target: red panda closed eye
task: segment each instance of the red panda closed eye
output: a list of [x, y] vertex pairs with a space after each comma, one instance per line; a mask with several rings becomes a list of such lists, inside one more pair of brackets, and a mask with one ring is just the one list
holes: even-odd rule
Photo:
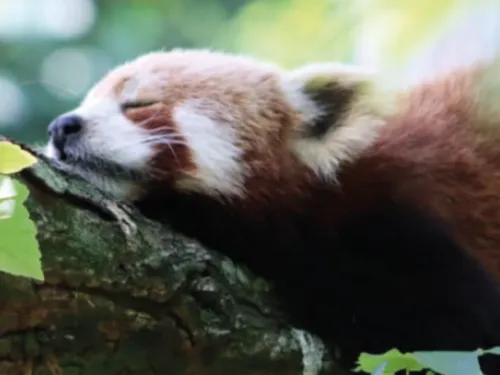
[[[148, 54], [115, 69], [95, 85], [79, 107], [57, 118], [49, 127], [51, 138], [46, 152], [118, 199], [132, 201], [150, 218], [159, 220], [246, 265], [275, 284], [276, 293], [289, 313], [291, 323], [319, 335], [349, 368], [360, 352], [382, 352], [397, 346], [400, 350], [471, 350], [500, 345], [500, 159], [500, 113], [495, 112], [495, 90], [487, 76], [495, 70], [493, 65], [461, 70], [396, 95], [384, 89], [374, 76], [357, 68], [333, 64], [312, 65], [288, 73], [271, 64], [217, 52], [178, 50]], [[493, 360], [483, 363], [487, 374], [499, 374], [500, 365]]]

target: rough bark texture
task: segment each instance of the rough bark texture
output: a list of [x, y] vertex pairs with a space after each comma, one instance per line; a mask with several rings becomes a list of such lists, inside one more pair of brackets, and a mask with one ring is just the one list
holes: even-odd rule
[[42, 251], [46, 282], [38, 283], [4, 274], [0, 274], [0, 375], [175, 375], [179, 374], [244, 375], [297, 375], [339, 374], [324, 351], [321, 342], [302, 331], [291, 329], [273, 302], [273, 297], [265, 281], [254, 276], [242, 267], [180, 235], [149, 221], [127, 208], [115, 206], [88, 185], [57, 172], [46, 163], [40, 161], [35, 168], [23, 172], [20, 177], [29, 186], [31, 194], [27, 203], [31, 216], [38, 228], [38, 237]]

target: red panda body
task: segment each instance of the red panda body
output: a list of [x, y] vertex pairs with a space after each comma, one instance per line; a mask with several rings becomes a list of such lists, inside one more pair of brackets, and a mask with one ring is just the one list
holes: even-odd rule
[[[361, 352], [379, 353], [395, 347], [403, 351], [426, 350], [472, 350], [500, 345], [500, 143], [500, 112], [496, 115], [494, 99], [489, 94], [488, 67], [451, 73], [448, 77], [420, 86], [396, 98], [394, 111], [384, 104], [387, 98], [364, 73], [337, 66], [315, 66], [289, 73], [248, 59], [203, 51], [178, 51], [147, 55], [118, 68], [97, 84], [79, 107], [50, 124], [51, 139], [46, 153], [117, 198], [133, 202], [146, 216], [156, 219], [247, 266], [272, 282], [292, 324], [321, 336], [339, 362], [350, 369]], [[492, 357], [483, 363], [488, 375], [500, 373], [500, 363]]]
[[478, 113], [471, 81], [478, 72], [466, 71], [455, 73], [443, 79], [417, 88], [408, 94], [406, 105], [398, 115], [390, 120], [380, 132], [378, 140], [338, 178], [345, 194], [340, 195], [336, 207], [344, 207], [348, 212], [357, 206], [364, 210], [372, 202], [391, 197], [406, 202], [413, 207], [418, 207], [445, 222], [452, 233], [489, 271], [496, 280], [500, 280], [500, 121], [491, 124], [487, 113]]

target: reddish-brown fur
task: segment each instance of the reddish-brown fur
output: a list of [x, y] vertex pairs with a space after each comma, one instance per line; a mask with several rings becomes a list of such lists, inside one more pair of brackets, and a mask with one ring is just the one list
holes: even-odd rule
[[[276, 138], [270, 149], [267, 160], [262, 160], [260, 167], [253, 165], [254, 174], [245, 184], [249, 194], [240, 204], [233, 200], [235, 211], [258, 218], [263, 209], [271, 200], [274, 210], [280, 206], [302, 211], [314, 212], [313, 216], [318, 225], [326, 230], [378, 202], [389, 197], [416, 204], [449, 223], [454, 233], [461, 243], [465, 245], [500, 282], [500, 223], [500, 199], [500, 147], [492, 147], [492, 142], [485, 138], [481, 122], [492, 119], [481, 119], [474, 104], [474, 89], [478, 76], [476, 71], [471, 72], [466, 70], [414, 89], [404, 98], [405, 108], [395, 116], [382, 128], [378, 140], [357, 159], [349, 165], [345, 165], [338, 176], [338, 184], [320, 182], [316, 176], [291, 155], [281, 155], [281, 143], [284, 139]], [[256, 161], [249, 150], [248, 159]]]
[[[184, 175], [196, 170], [196, 166], [193, 162], [190, 150], [181, 143], [186, 141], [179, 133], [176, 138], [177, 143], [171, 143], [167, 148], [164, 143], [155, 146], [158, 151], [157, 156], [150, 164], [151, 176], [156, 179], [160, 179], [166, 182], [173, 183], [174, 179], [182, 177], [174, 173], [181, 171]], [[175, 125], [172, 118], [172, 114], [162, 102], [149, 107], [143, 108], [138, 108], [127, 110], [127, 118], [142, 127], [149, 130], [162, 129], [167, 133], [176, 133]]]
[[473, 104], [472, 78], [477, 78], [477, 74], [465, 71], [451, 75], [440, 81], [421, 86], [409, 94], [405, 110], [395, 118], [391, 119], [383, 129], [378, 140], [357, 162], [345, 169], [339, 178], [344, 194], [340, 195], [335, 203], [339, 217], [358, 207], [366, 208], [370, 201], [374, 202], [382, 196], [392, 195], [405, 201], [415, 202], [450, 223], [454, 233], [500, 282], [500, 223], [500, 205], [500, 143], [494, 147], [480, 136], [481, 122], [491, 119], [481, 119]]

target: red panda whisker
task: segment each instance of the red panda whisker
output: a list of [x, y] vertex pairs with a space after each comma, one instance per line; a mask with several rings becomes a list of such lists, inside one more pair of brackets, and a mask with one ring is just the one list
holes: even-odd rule
[[110, 148], [111, 151], [117, 151], [125, 148], [132, 147], [139, 145], [144, 145], [153, 144], [158, 141], [164, 140], [169, 141], [169, 140], [168, 136], [162, 135], [155, 135], [153, 136], [149, 136], [136, 140], [128, 142], [124, 142], [119, 144], [114, 147]]
[[[163, 133], [170, 136], [176, 136], [181, 138], [185, 138], [186, 136], [190, 137], [197, 136], [199, 135], [196, 133], [190, 132], [183, 130], [182, 129], [182, 133], [178, 133], [174, 131], [173, 131], [172, 127], [164, 126], [165, 127], [160, 127], [149, 130], [147, 131], [151, 133], [157, 133], [155, 132], [161, 133], [161, 131], [165, 131], [169, 133]], [[257, 136], [255, 132], [255, 136]]]
[[174, 148], [173, 148], [171, 143], [169, 142], [164, 143], [168, 146], [172, 154], [172, 155], [174, 158], [178, 167], [181, 167], [181, 165], [175, 152]]
[[[176, 140], [172, 140], [166, 139], [168, 140], [159, 140], [159, 142], [156, 140], [152, 141], [151, 144], [158, 145], [156, 144], [161, 144], [178, 145], [188, 146], [190, 145], [186, 142]], [[148, 143], [149, 145], [149, 142]]]
[[[148, 133], [153, 134], [154, 134], [158, 133], [170, 136], [174, 136], [183, 138], [186, 134], [188, 136], [194, 134], [187, 132], [183, 131], [182, 134], [176, 132], [172, 127], [166, 126], [163, 126], [155, 128], [151, 129], [148, 129]], [[161, 133], [164, 132], [166, 133]]]
[[160, 127], [149, 129], [147, 129], [148, 133], [159, 133], [163, 131], [170, 131], [171, 129], [170, 127], [166, 126], [162, 126]]
[[[154, 135], [160, 135], [172, 137], [178, 137], [183, 138], [183, 135], [172, 131], [172, 129], [170, 128], [164, 127], [166, 128], [161, 129], [161, 132], [159, 128], [155, 129], [152, 131], [148, 131], [149, 134]], [[155, 134], [158, 133], [160, 134]]]
[[160, 114], [160, 110], [159, 109], [156, 113], [145, 119], [136, 124], [137, 125], [141, 127], [145, 126], [147, 124], [152, 121], [156, 119], [161, 118]]

